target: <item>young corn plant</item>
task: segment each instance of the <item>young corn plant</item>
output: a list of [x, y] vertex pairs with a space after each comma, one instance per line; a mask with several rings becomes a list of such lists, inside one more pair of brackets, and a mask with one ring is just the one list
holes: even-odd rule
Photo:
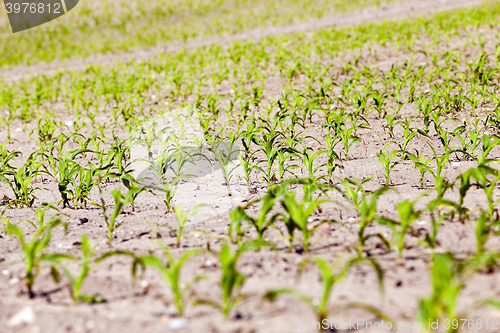
[[186, 293], [190, 290], [194, 283], [206, 278], [206, 277], [199, 275], [183, 285], [181, 278], [181, 270], [185, 263], [191, 258], [204, 252], [204, 249], [193, 249], [185, 252], [176, 260], [175, 258], [167, 246], [161, 242], [159, 243], [168, 261], [165, 264], [162, 259], [157, 256], [153, 255], [140, 256], [135, 258], [132, 269], [132, 274], [135, 279], [137, 273], [137, 269], [139, 266], [143, 268], [143, 274], [145, 268], [148, 267], [155, 268], [161, 273], [164, 280], [169, 286], [174, 296], [174, 300], [178, 315], [182, 316], [184, 313]]
[[[229, 235], [231, 239], [235, 230], [238, 238], [238, 243], [241, 244], [241, 238], [246, 231], [241, 230], [241, 225], [243, 221], [249, 221], [257, 233], [257, 241], [264, 241], [264, 234], [269, 228], [273, 226], [275, 221], [280, 215], [278, 212], [269, 217], [267, 216], [274, 206], [276, 199], [276, 193], [272, 191], [268, 191], [264, 197], [250, 202], [243, 206], [238, 206], [235, 210], [230, 213], [230, 219], [231, 221], [229, 231]], [[246, 212], [247, 208], [259, 202], [262, 202], [262, 206], [257, 217], [256, 218], [249, 216]]]
[[347, 199], [351, 204], [353, 204], [357, 212], [360, 212], [360, 206], [363, 201], [368, 194], [368, 192], [364, 189], [363, 185], [372, 180], [374, 176], [361, 180], [345, 178], [341, 183], [344, 189], [337, 187], [339, 186], [334, 187], [337, 191], [341, 193], [343, 197]]
[[[278, 156], [278, 152], [283, 150], [288, 151], [288, 149], [283, 147], [283, 144], [279, 142], [279, 138], [283, 136], [283, 134], [278, 132], [278, 133], [267, 132], [263, 134], [263, 139], [258, 138], [256, 135], [252, 136], [252, 141], [259, 147], [256, 151], [261, 152], [267, 157], [261, 161], [260, 159], [254, 169], [261, 171], [264, 175], [264, 177], [268, 185], [272, 184], [276, 181], [276, 177], [275, 173], [272, 169], [275, 161]], [[263, 168], [258, 165], [258, 164], [265, 163], [268, 164]]]
[[41, 173], [41, 169], [43, 162], [35, 161], [34, 153], [27, 159], [26, 163], [15, 172], [12, 173], [13, 178], [13, 182], [9, 182], [15, 196], [16, 204], [23, 206], [31, 207], [36, 199], [38, 199], [34, 194], [36, 190], [41, 188], [31, 186], [34, 182], [37, 176]]
[[192, 216], [194, 216], [201, 207], [211, 207], [211, 206], [204, 204], [200, 204], [195, 206], [192, 210], [188, 212], [184, 212], [181, 207], [180, 205], [175, 205], [174, 208], [174, 212], [176, 216], [178, 223], [178, 227], [176, 233], [177, 244], [176, 245], [178, 249], [180, 247], [182, 236], [183, 238], [182, 232], [188, 221]]
[[334, 149], [338, 141], [336, 142], [334, 138], [328, 133], [325, 137], [326, 142], [328, 147], [328, 149], [326, 149], [327, 161], [326, 163], [327, 167], [327, 176], [325, 177], [329, 177], [329, 183], [332, 184], [332, 180], [334, 171], [338, 168], [340, 169], [344, 169], [344, 166], [334, 162], [337, 160], [341, 161], [339, 156], [335, 151]]
[[308, 200], [297, 201], [295, 197], [295, 192], [289, 191], [284, 194], [284, 198], [280, 201], [287, 214], [281, 214], [282, 217], [287, 227], [289, 234], [289, 248], [292, 249], [293, 235], [294, 228], [296, 228], [302, 231], [303, 239], [302, 239], [304, 251], [308, 253], [309, 247], [309, 241], [315, 230], [325, 223], [332, 222], [334, 220], [324, 220], [317, 224], [313, 227], [309, 226], [308, 220], [318, 206], [323, 203], [329, 201], [325, 199], [317, 199], [312, 201]]
[[251, 160], [253, 156], [253, 154], [241, 155], [243, 154], [238, 154], [237, 157], [242, 167], [245, 174], [246, 175], [244, 175], [247, 186], [250, 186], [250, 178], [251, 174], [254, 169], [254, 168], [251, 163]]
[[[431, 219], [431, 232], [426, 231], [424, 242], [427, 246], [429, 246], [433, 252], [438, 243], [437, 242], [438, 231], [444, 220], [448, 218], [453, 219], [454, 214], [456, 205], [452, 202], [447, 200], [436, 198], [438, 199], [431, 200], [427, 205], [425, 210], [429, 212]], [[447, 208], [447, 211], [444, 211], [444, 208]]]
[[409, 154], [409, 158], [414, 162], [415, 167], [419, 169], [420, 175], [420, 185], [423, 189], [424, 185], [424, 180], [425, 174], [430, 170], [430, 162], [432, 162], [433, 158], [425, 159], [424, 155], [416, 150], [416, 154]]
[[400, 151], [399, 150], [395, 150], [389, 153], [387, 149], [387, 146], [384, 146], [384, 153], [382, 150], [378, 153], [376, 153], [380, 162], [381, 162], [384, 168], [384, 172], [386, 180], [386, 185], [392, 184], [392, 183], [389, 176], [394, 167], [401, 163], [397, 162], [392, 162], [392, 161], [397, 155]]
[[201, 299], [196, 301], [194, 305], [201, 305], [203, 304], [211, 306], [221, 311], [225, 319], [228, 319], [232, 311], [236, 306], [245, 296], [241, 293], [241, 289], [243, 286], [246, 279], [245, 275], [239, 272], [236, 267], [238, 260], [243, 253], [253, 248], [259, 248], [268, 244], [265, 242], [254, 241], [247, 243], [241, 244], [235, 252], [232, 252], [228, 243], [223, 244], [220, 252], [217, 253], [221, 266], [221, 275], [220, 284], [222, 291], [222, 301], [219, 302], [211, 300]]
[[315, 174], [319, 168], [329, 165], [326, 163], [320, 164], [315, 167], [314, 166], [314, 162], [318, 156], [319, 156], [326, 153], [326, 150], [319, 150], [313, 153], [309, 153], [314, 149], [310, 147], [305, 147], [302, 153], [302, 160], [306, 169], [307, 169], [309, 179], [313, 179], [315, 178]]
[[[500, 220], [496, 219], [497, 220], [492, 220], [487, 212], [483, 211], [480, 216], [477, 220], [476, 225], [476, 232], [475, 232], [477, 244], [477, 255], [484, 253], [484, 247], [494, 229], [500, 227]], [[495, 234], [500, 236], [500, 231], [496, 231]]]
[[[27, 241], [27, 234], [23, 233], [20, 227], [14, 224], [8, 223], [5, 230], [8, 234], [17, 238], [21, 245], [24, 256], [25, 268], [25, 281], [29, 297], [34, 299], [33, 285], [40, 269], [40, 264], [45, 261], [51, 261], [56, 258], [61, 259], [69, 258], [65, 255], [50, 255], [43, 253], [51, 239], [53, 229], [59, 226], [63, 226], [67, 230], [68, 225], [57, 218], [60, 214], [53, 215], [50, 220], [46, 221], [45, 218], [45, 214], [48, 209], [53, 207], [48, 205], [43, 208], [38, 208], [36, 212], [36, 224], [28, 220], [24, 220], [33, 226], [35, 230], [31, 235], [31, 239]], [[53, 276], [55, 271], [52, 270]]]
[[171, 208], [172, 201], [175, 194], [177, 190], [177, 187], [173, 187], [167, 182], [166, 182], [164, 190], [165, 192], [165, 200], [163, 201], [167, 209], [167, 212], [170, 212]]
[[377, 210], [377, 204], [378, 198], [391, 188], [390, 187], [384, 186], [375, 191], [370, 194], [370, 198], [368, 198], [367, 194], [363, 194], [358, 210], [359, 218], [360, 216], [358, 235], [358, 257], [362, 257], [364, 245], [370, 238], [375, 237], [379, 238], [390, 251], [390, 245], [387, 239], [383, 235], [379, 233], [366, 235], [365, 232], [368, 225], [376, 220]]
[[[466, 194], [471, 187], [475, 187], [482, 188], [486, 194], [488, 206], [487, 214], [491, 222], [493, 222], [493, 216], [495, 212], [498, 220], [498, 212], [496, 212], [496, 205], [499, 200], [493, 201], [493, 191], [499, 179], [500, 181], [500, 175], [496, 169], [484, 164], [479, 164], [476, 168], [472, 168], [461, 174], [456, 178], [460, 180], [459, 193], [459, 201], [457, 205], [459, 209], [466, 209], [463, 205]], [[488, 177], [494, 177], [492, 182]]]
[[412, 227], [413, 222], [420, 217], [421, 213], [420, 211], [415, 210], [414, 205], [417, 200], [411, 202], [408, 200], [406, 200], [397, 204], [397, 210], [400, 220], [401, 221], [394, 221], [384, 217], [377, 218], [379, 223], [389, 225], [393, 234], [393, 235], [396, 240], [394, 244], [397, 250], [399, 258], [401, 258], [405, 243], [404, 244], [404, 239], [407, 233]]
[[338, 138], [339, 137], [343, 144], [344, 148], [344, 156], [347, 161], [349, 158], [349, 151], [353, 144], [357, 142], [361, 142], [362, 140], [358, 136], [354, 135], [355, 129], [356, 128], [352, 127], [347, 128], [347, 126], [343, 126], [337, 134]]
[[168, 213], [172, 210], [172, 201], [174, 197], [177, 190], [177, 187], [172, 185], [174, 184], [166, 181], [164, 187], [153, 185], [147, 185], [146, 184], [145, 189], [150, 190], [157, 190], [163, 192], [165, 192], [165, 198], [163, 201], [167, 210], [167, 214]]
[[290, 295], [306, 303], [314, 312], [318, 321], [321, 325], [321, 331], [328, 331], [329, 326], [325, 324], [328, 317], [345, 310], [354, 308], [363, 310], [373, 314], [384, 320], [392, 322], [382, 311], [371, 305], [359, 302], [350, 302], [343, 304], [330, 305], [330, 295], [335, 284], [346, 278], [351, 267], [365, 263], [372, 265], [376, 271], [380, 289], [383, 293], [383, 275], [380, 266], [372, 259], [353, 258], [346, 262], [342, 256], [335, 261], [333, 265], [320, 258], [306, 259], [300, 263], [297, 273], [297, 280], [299, 280], [301, 275], [307, 264], [314, 263], [319, 269], [321, 276], [323, 287], [319, 302], [317, 302], [311, 297], [290, 288], [285, 288], [268, 291], [264, 297], [271, 301], [276, 300], [279, 296], [285, 294]]
[[139, 187], [134, 187], [129, 190], [124, 196], [119, 189], [113, 190], [111, 194], [114, 200], [115, 204], [112, 214], [108, 217], [107, 211], [106, 204], [102, 196], [102, 191], [99, 185], [99, 189], [101, 196], [101, 204], [99, 205], [103, 210], [103, 215], [105, 219], [106, 224], [108, 228], [108, 242], [112, 243], [113, 233], [121, 226], [122, 226], [124, 222], [123, 220], [118, 222], [116, 220], [121, 213], [124, 206], [132, 201], [135, 194], [140, 192], [144, 189]]
[[[495, 299], [486, 299], [478, 300], [461, 310], [458, 309], [457, 301], [464, 286], [468, 279], [477, 271], [484, 268], [484, 263], [491, 260], [484, 255], [475, 256], [463, 262], [458, 261], [450, 254], [438, 254], [433, 257], [431, 273], [432, 285], [432, 293], [430, 297], [421, 299], [417, 316], [417, 320], [423, 323], [435, 323], [437, 320], [447, 332], [456, 333], [465, 326], [466, 320], [472, 312], [486, 306], [500, 308], [500, 301]], [[429, 325], [424, 324], [423, 327], [424, 332], [431, 332], [436, 331]]]
[[[69, 188], [70, 184], [75, 182], [75, 175], [79, 173], [81, 169], [80, 165], [68, 157], [64, 156], [58, 159], [56, 164], [52, 166], [54, 170], [54, 180], [58, 175], [59, 180], [58, 185], [58, 189], [60, 193], [62, 199], [63, 207], [70, 206], [70, 200], [73, 200], [75, 197], [74, 189]], [[56, 169], [57, 171], [57, 176], [56, 175]]]
[[56, 264], [53, 268], [57, 276], [61, 275], [58, 272], [56, 267], [60, 267], [68, 279], [70, 283], [69, 287], [71, 296], [74, 302], [77, 303], [81, 301], [89, 303], [100, 303], [105, 302], [104, 298], [98, 295], [86, 295], [81, 293], [81, 289], [86, 278], [87, 278], [91, 271], [95, 269], [99, 263], [105, 259], [115, 255], [125, 255], [135, 257], [132, 253], [124, 251], [115, 251], [107, 252], [94, 259], [96, 248], [92, 246], [86, 234], [81, 236], [81, 250], [82, 254], [80, 258], [80, 271], [78, 275], [73, 275], [69, 269], [61, 264], [61, 260], [64, 259], [78, 260], [78, 258], [72, 256], [66, 255], [62, 257], [58, 254], [47, 254], [45, 260], [50, 261]]

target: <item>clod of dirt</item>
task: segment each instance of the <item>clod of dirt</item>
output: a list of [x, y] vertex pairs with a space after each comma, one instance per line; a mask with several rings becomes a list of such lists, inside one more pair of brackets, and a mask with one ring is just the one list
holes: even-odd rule
[[90, 222], [89, 221], [88, 218], [79, 218], [77, 221], [78, 224], [80, 225], [86, 223]]
[[0, 201], [0, 205], [6, 205], [10, 203], [11, 199], [6, 195], [4, 195], [4, 196]]

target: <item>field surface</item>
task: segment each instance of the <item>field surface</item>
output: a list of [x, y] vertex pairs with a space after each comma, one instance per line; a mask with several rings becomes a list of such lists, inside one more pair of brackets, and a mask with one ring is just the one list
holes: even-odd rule
[[[0, 13], [0, 39], [3, 46], [0, 78], [0, 332], [316, 332], [319, 322], [332, 325], [324, 331], [399, 332], [497, 332], [500, 328], [500, 214], [497, 208], [500, 197], [500, 1], [457, 0], [371, 1], [234, 1], [138, 1], [85, 1], [61, 20], [26, 33], [11, 35], [4, 11]], [[428, 323], [440, 323], [435, 331]]]

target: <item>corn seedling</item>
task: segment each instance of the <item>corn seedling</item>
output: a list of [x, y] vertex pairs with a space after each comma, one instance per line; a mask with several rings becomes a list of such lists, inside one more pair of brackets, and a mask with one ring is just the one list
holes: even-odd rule
[[372, 265], [376, 270], [380, 290], [383, 291], [383, 277], [381, 268], [374, 260], [370, 259], [355, 258], [344, 262], [342, 255], [332, 266], [321, 258], [307, 259], [300, 263], [297, 273], [297, 280], [299, 279], [306, 265], [312, 262], [319, 268], [323, 288], [319, 303], [312, 298], [293, 289], [287, 288], [272, 290], [266, 293], [265, 296], [268, 300], [273, 301], [277, 299], [279, 295], [288, 294], [306, 303], [314, 312], [318, 321], [321, 325], [321, 331], [327, 331], [328, 327], [323, 326], [330, 315], [331, 316], [344, 310], [356, 308], [369, 312], [384, 320], [392, 322], [382, 311], [371, 305], [358, 302], [349, 302], [345, 304], [340, 304], [330, 305], [330, 295], [335, 284], [346, 278], [351, 267], [365, 263]]
[[[236, 158], [240, 152], [238, 147], [232, 140], [229, 142], [211, 142], [211, 148], [214, 155], [217, 161], [223, 172], [224, 179], [227, 186], [230, 186], [230, 181], [233, 176], [233, 171], [239, 166], [231, 161]], [[234, 167], [230, 168], [230, 164], [234, 164]]]
[[99, 189], [101, 196], [101, 204], [100, 206], [103, 210], [103, 215], [105, 219], [106, 224], [108, 228], [108, 241], [111, 243], [113, 237], [113, 233], [122, 225], [123, 225], [124, 221], [122, 220], [117, 223], [116, 218], [121, 214], [123, 206], [131, 202], [134, 195], [143, 190], [143, 188], [138, 187], [134, 187], [129, 190], [126, 195], [123, 195], [119, 189], [113, 190], [111, 194], [114, 200], [115, 204], [112, 214], [108, 217], [107, 212], [106, 204], [102, 196], [102, 191], [99, 185]]
[[370, 194], [370, 198], [364, 193], [359, 206], [358, 212], [360, 219], [359, 223], [358, 238], [358, 256], [361, 257], [363, 252], [364, 245], [370, 238], [374, 237], [378, 237], [384, 244], [389, 250], [390, 248], [389, 242], [381, 233], [365, 235], [365, 231], [367, 226], [376, 220], [377, 208], [377, 204], [378, 198], [391, 188], [386, 186], [378, 189]]
[[302, 231], [303, 239], [302, 238], [304, 250], [306, 253], [309, 248], [309, 240], [315, 230], [325, 223], [332, 222], [334, 220], [330, 221], [324, 220], [317, 224], [313, 227], [309, 226], [309, 218], [314, 212], [317, 207], [321, 204], [328, 201], [324, 199], [322, 200], [317, 199], [313, 201], [306, 202], [308, 201], [297, 202], [294, 192], [290, 191], [284, 194], [284, 198], [280, 201], [287, 214], [281, 214], [289, 232], [289, 248], [292, 249], [293, 231], [296, 228]]
[[411, 230], [413, 222], [421, 216], [421, 212], [414, 209], [414, 204], [418, 199], [412, 202], [406, 200], [397, 204], [397, 210], [400, 220], [401, 221], [394, 221], [384, 217], [377, 218], [377, 222], [384, 224], [389, 225], [393, 234], [393, 235], [396, 240], [394, 244], [397, 250], [399, 258], [401, 258], [405, 243], [404, 244], [404, 239], [408, 231]]
[[[257, 233], [258, 236], [257, 241], [264, 241], [264, 234], [274, 223], [280, 214], [276, 213], [269, 217], [267, 216], [274, 206], [276, 199], [276, 193], [273, 191], [269, 191], [264, 197], [253, 201], [243, 206], [239, 206], [229, 214], [231, 222], [229, 230], [229, 236], [232, 238], [233, 231], [236, 231], [238, 241], [241, 245], [241, 237], [246, 231], [241, 230], [241, 225], [243, 221], [249, 221]], [[246, 209], [251, 206], [262, 201], [262, 206], [257, 217], [255, 218], [250, 216], [246, 213]]]
[[[48, 245], [51, 239], [53, 229], [59, 226], [63, 226], [67, 231], [67, 223], [64, 223], [57, 218], [60, 214], [56, 214], [48, 221], [45, 220], [45, 214], [48, 209], [53, 207], [48, 205], [43, 208], [37, 208], [36, 215], [37, 224], [27, 220], [22, 220], [29, 223], [35, 228], [35, 232], [31, 234], [31, 238], [28, 242], [26, 235], [17, 225], [9, 223], [6, 226], [7, 233], [16, 237], [21, 244], [24, 255], [25, 266], [25, 281], [29, 296], [31, 298], [35, 297], [33, 290], [33, 285], [36, 277], [40, 269], [40, 263], [54, 259], [56, 255], [50, 255], [43, 253], [43, 252]], [[66, 258], [65, 254], [56, 256], [62, 259]]]
[[180, 205], [175, 205], [174, 208], [174, 212], [176, 216], [178, 223], [178, 227], [176, 233], [177, 245], [176, 245], [179, 249], [180, 245], [182, 236], [183, 238], [182, 232], [188, 221], [192, 216], [194, 216], [201, 207], [210, 207], [209, 205], [203, 204], [202, 204], [194, 206], [191, 211], [187, 212], [183, 211]]
[[199, 305], [203, 304], [212, 306], [220, 310], [225, 318], [228, 319], [231, 312], [238, 303], [245, 297], [240, 291], [246, 279], [246, 277], [238, 271], [236, 266], [239, 258], [244, 252], [254, 248], [259, 248], [268, 244], [265, 242], [254, 241], [242, 244], [233, 254], [228, 243], [224, 243], [218, 255], [221, 265], [221, 275], [220, 284], [222, 291], [222, 302], [201, 299], [196, 301], [194, 305]]
[[415, 166], [419, 169], [420, 175], [420, 184], [423, 189], [424, 186], [424, 180], [425, 172], [426, 174], [430, 170], [430, 162], [432, 162], [433, 158], [425, 159], [424, 155], [416, 150], [416, 154], [409, 154], [409, 158], [414, 162]]
[[100, 303], [105, 301], [105, 299], [97, 295], [89, 295], [81, 294], [81, 289], [85, 280], [92, 270], [94, 270], [99, 263], [105, 259], [115, 255], [125, 255], [135, 257], [132, 253], [124, 251], [115, 251], [107, 252], [94, 259], [96, 248], [92, 247], [87, 235], [85, 234], [81, 236], [81, 248], [82, 254], [80, 258], [80, 271], [78, 275], [73, 275], [69, 269], [61, 264], [61, 260], [78, 260], [78, 258], [67, 255], [62, 256], [58, 254], [47, 254], [45, 260], [52, 262], [57, 265], [52, 268], [56, 276], [60, 275], [58, 272], [56, 267], [60, 267], [69, 280], [70, 284], [69, 286], [72, 299], [76, 303], [80, 301], [91, 303]]
[[186, 292], [198, 281], [206, 278], [203, 276], [197, 276], [190, 281], [184, 284], [181, 281], [181, 269], [188, 260], [205, 251], [202, 249], [194, 249], [185, 252], [176, 260], [171, 252], [166, 245], [159, 241], [159, 243], [168, 261], [164, 263], [161, 258], [154, 255], [149, 255], [136, 257], [133, 264], [132, 273], [135, 278], [137, 271], [137, 267], [141, 266], [142, 268], [149, 267], [155, 268], [159, 270], [164, 280], [169, 286], [174, 296], [174, 300], [177, 310], [178, 315], [182, 316], [184, 312], [185, 296]]
[[431, 270], [432, 288], [432, 293], [430, 297], [421, 299], [417, 319], [424, 324], [422, 329], [426, 332], [434, 331], [429, 324], [438, 321], [442, 322], [443, 327], [446, 331], [455, 333], [467, 326], [469, 320], [461, 318], [468, 318], [469, 314], [474, 311], [485, 306], [489, 306], [500, 308], [500, 301], [493, 299], [478, 300], [462, 310], [458, 309], [457, 302], [461, 292], [466, 282], [475, 272], [484, 267], [484, 259], [489, 259], [482, 256], [478, 256], [471, 258], [464, 262], [459, 262], [450, 254], [439, 254], [434, 256]]
[[[437, 238], [439, 229], [442, 224], [446, 218], [450, 217], [452, 219], [455, 212], [455, 204], [450, 201], [442, 199], [435, 199], [427, 204], [426, 209], [430, 214], [431, 220], [431, 232], [426, 232], [424, 241], [433, 251], [437, 245]], [[448, 212], [443, 212], [443, 208], [448, 208]]]
[[397, 155], [400, 151], [399, 150], [395, 150], [389, 153], [387, 149], [387, 146], [384, 146], [384, 153], [382, 150], [378, 153], [376, 153], [380, 162], [381, 162], [384, 168], [384, 172], [386, 180], [387, 185], [391, 184], [390, 178], [389, 176], [394, 167], [401, 163], [397, 162], [392, 162], [392, 161]]

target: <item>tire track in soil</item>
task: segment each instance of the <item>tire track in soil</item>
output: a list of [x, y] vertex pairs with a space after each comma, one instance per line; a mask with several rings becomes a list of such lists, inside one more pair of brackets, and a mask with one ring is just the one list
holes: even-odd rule
[[437, 12], [477, 6], [489, 0], [412, 0], [379, 7], [366, 8], [352, 12], [326, 16], [319, 19], [309, 20], [288, 25], [260, 28], [250, 30], [236, 34], [197, 38], [185, 42], [173, 43], [157, 47], [114, 54], [99, 54], [94, 56], [48, 63], [40, 63], [32, 65], [20, 65], [4, 70], [0, 70], [0, 78], [4, 78], [5, 83], [13, 83], [31, 77], [39, 75], [55, 75], [59, 69], [71, 71], [83, 71], [89, 66], [96, 64], [100, 65], [114, 63], [118, 61], [126, 62], [131, 60], [140, 61], [148, 60], [161, 53], [174, 53], [184, 48], [191, 49], [213, 45], [226, 45], [235, 41], [247, 41], [252, 40], [256, 42], [264, 38], [286, 34], [305, 33], [335, 27], [339, 28], [359, 25], [372, 22], [385, 21], [390, 21], [433, 14]]

